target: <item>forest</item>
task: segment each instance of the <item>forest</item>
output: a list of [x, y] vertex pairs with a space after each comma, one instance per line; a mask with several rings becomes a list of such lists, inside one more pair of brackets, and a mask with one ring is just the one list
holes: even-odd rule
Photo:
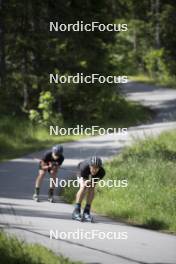
[[[170, 83], [174, 86], [176, 81], [176, 36], [175, 32], [176, 18], [176, 2], [172, 0], [142, 0], [138, 1], [126, 0], [88, 0], [84, 1], [76, 0], [47, 0], [43, 1], [35, 0], [26, 1], [14, 0], [0, 0], [0, 67], [1, 71], [0, 80], [0, 96], [1, 100], [0, 109], [1, 115], [22, 116], [35, 122], [40, 121], [44, 123], [53, 122], [62, 123], [72, 120], [72, 122], [95, 121], [100, 122], [104, 120], [123, 119], [123, 108], [126, 108], [126, 103], [118, 91], [119, 84], [96, 83], [91, 84], [59, 83], [49, 84], [49, 73], [68, 76], [82, 73], [86, 75], [97, 74], [106, 76], [113, 75], [135, 76], [141, 74], [148, 75], [157, 82]], [[50, 21], [56, 24], [80, 24], [96, 22], [104, 24], [128, 25], [123, 27], [119, 31], [100, 31], [96, 30], [89, 32], [64, 31], [50, 30]]]

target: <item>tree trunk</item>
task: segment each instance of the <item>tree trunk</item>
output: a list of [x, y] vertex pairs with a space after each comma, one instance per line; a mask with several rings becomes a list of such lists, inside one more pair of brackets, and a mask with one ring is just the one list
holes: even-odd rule
[[155, 31], [155, 36], [156, 48], [159, 49], [160, 47], [160, 0], [156, 0], [155, 5], [156, 22]]
[[6, 66], [5, 59], [5, 31], [4, 14], [5, 14], [4, 9], [4, 0], [0, 0], [0, 31], [0, 85], [1, 87], [5, 87]]
[[24, 58], [23, 56], [22, 72], [24, 76], [23, 91], [23, 110], [26, 111], [28, 106], [29, 97], [28, 92], [28, 85], [29, 87], [28, 80], [28, 55], [27, 44], [27, 39], [28, 21], [28, 3], [29, 5], [28, 1], [25, 2], [24, 17], [24, 36], [25, 42], [23, 50], [24, 53], [23, 54]]

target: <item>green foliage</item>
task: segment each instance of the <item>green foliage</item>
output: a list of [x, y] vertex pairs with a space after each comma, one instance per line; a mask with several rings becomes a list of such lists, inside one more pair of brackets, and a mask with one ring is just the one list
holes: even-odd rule
[[63, 123], [62, 113], [56, 113], [53, 108], [53, 105], [55, 101], [53, 96], [50, 91], [46, 91], [45, 93], [44, 91], [40, 93], [40, 95], [38, 109], [41, 110], [40, 112], [36, 110], [32, 109], [29, 112], [29, 119], [35, 123], [39, 123], [45, 126], [51, 125], [53, 124], [62, 125]]
[[174, 32], [174, 28], [176, 19], [175, 15], [176, 9], [176, 4], [169, 0], [165, 2], [161, 1], [160, 0], [158, 14], [156, 6], [157, 1], [142, 1], [138, 4], [133, 1], [124, 2], [126, 13], [123, 13], [123, 18], [121, 19], [117, 18], [117, 22], [128, 23], [128, 31], [119, 33], [116, 34], [115, 42], [111, 46], [111, 51], [110, 55], [111, 63], [116, 67], [118, 71], [131, 75], [148, 74], [152, 77], [155, 82], [175, 86], [176, 71], [175, 73], [176, 64], [175, 60], [176, 52], [175, 53], [176, 38]]
[[32, 108], [29, 112], [29, 117], [32, 122], [39, 123], [41, 122], [41, 117], [38, 111], [33, 109]]
[[[90, 1], [82, 2], [77, 2], [61, 1], [61, 3], [47, 0], [42, 3], [38, 0], [22, 3], [5, 1], [2, 1], [2, 9], [3, 17], [2, 24], [8, 28], [8, 32], [4, 32], [2, 27], [2, 34], [6, 41], [2, 43], [2, 48], [7, 52], [3, 58], [4, 65], [3, 86], [2, 92], [5, 99], [3, 102], [7, 108], [3, 108], [4, 112], [10, 107], [8, 103], [15, 95], [16, 99], [13, 102], [12, 108], [15, 113], [30, 111], [31, 109], [39, 112], [40, 116], [34, 111], [30, 112], [31, 119], [47, 124], [52, 115], [53, 119], [49, 122], [62, 122], [62, 119], [66, 120], [71, 118], [76, 122], [80, 117], [80, 121], [93, 118], [97, 110], [92, 99], [97, 103], [108, 88], [104, 86], [100, 87], [96, 84], [92, 84], [91, 88], [84, 84], [80, 85], [73, 84], [67, 85], [50, 85], [50, 94], [47, 94], [50, 73], [56, 73], [67, 75], [72, 75], [78, 72], [82, 72], [85, 74], [97, 73], [106, 74], [111, 73], [108, 57], [110, 51], [108, 45], [113, 42], [114, 32], [91, 32], [79, 34], [75, 32], [63, 33], [57, 33], [49, 32], [49, 28], [48, 21], [56, 20], [63, 21], [65, 24], [83, 20], [86, 22], [95, 21], [100, 21], [106, 24], [112, 22], [115, 18], [111, 1], [97, 1], [94, 3]], [[54, 97], [54, 110], [52, 107], [52, 97]], [[106, 92], [107, 98], [111, 93]], [[59, 114], [55, 116], [52, 114]]]
[[[27, 118], [23, 116], [19, 117], [11, 116], [0, 116], [0, 160], [8, 159], [12, 158], [28, 153], [32, 151], [36, 151], [40, 149], [49, 147], [53, 144], [60, 142], [69, 141], [73, 140], [78, 139], [83, 136], [50, 136], [49, 133], [48, 126], [43, 125], [41, 118], [41, 114], [35, 110], [30, 110], [30, 117], [33, 122], [32, 122]], [[132, 103], [128, 103], [121, 98], [120, 102], [118, 104], [118, 109], [117, 106], [116, 97], [114, 97], [113, 102], [110, 109], [111, 116], [109, 116], [105, 113], [104, 115], [99, 117], [101, 121], [100, 125], [103, 127], [125, 127], [139, 123], [149, 119], [151, 117], [151, 113], [145, 108], [139, 105]], [[70, 120], [70, 123], [64, 124], [64, 127], [70, 127], [75, 126], [75, 123]], [[59, 119], [55, 113], [54, 116], [58, 120], [54, 121], [52, 116], [51, 120], [54, 122], [54, 125], [59, 124]], [[101, 107], [105, 107], [110, 103], [102, 100]], [[94, 125], [96, 124], [83, 121], [86, 126]], [[129, 112], [133, 113], [129, 117]], [[101, 112], [105, 109], [102, 108]]]
[[164, 51], [163, 49], [159, 49], [155, 50], [153, 49], [146, 53], [144, 60], [145, 58], [146, 67], [151, 77], [155, 79], [156, 78], [161, 80], [168, 77], [169, 75], [166, 65], [164, 62]]
[[69, 260], [69, 259], [62, 256], [58, 256], [54, 254], [51, 250], [47, 249], [47, 248], [37, 244], [27, 244], [19, 240], [14, 236], [8, 236], [4, 234], [6, 233], [0, 232], [0, 248], [1, 264], [8, 264], [6, 263], [13, 264], [81, 264], [81, 262], [73, 262]]
[[[1, 15], [0, 32], [1, 37], [0, 48], [0, 65], [1, 71], [0, 82], [1, 86], [0, 93], [2, 100], [0, 107], [2, 113], [9, 111], [14, 115], [30, 112], [31, 119], [44, 124], [48, 123], [52, 113], [53, 123], [71, 120], [75, 122], [90, 121], [100, 121], [105, 111], [108, 118], [112, 117], [111, 104], [114, 104], [114, 87], [107, 85], [93, 84], [89, 85], [85, 84], [53, 84], [48, 87], [50, 73], [57, 73], [64, 75], [73, 75], [79, 71], [85, 74], [98, 73], [105, 75], [132, 75], [146, 72], [159, 81], [175, 83], [176, 75], [175, 71], [176, 43], [175, 31], [176, 17], [176, 4], [173, 0], [161, 1], [158, 12], [156, 6], [158, 1], [149, 1], [143, 0], [139, 2], [116, 0], [109, 1], [101, 0], [94, 2], [90, 0], [86, 1], [53, 1], [47, 0], [42, 2], [38, 0], [26, 1], [21, 2], [12, 0], [10, 1], [1, 1], [0, 8]], [[48, 20], [69, 23], [73, 23], [79, 20], [88, 23], [92, 21], [98, 21], [105, 24], [112, 23], [128, 23], [128, 31], [122, 32], [49, 32]], [[120, 105], [121, 99], [117, 94], [116, 99], [116, 110]], [[46, 91], [50, 91], [49, 98], [44, 98]], [[106, 112], [103, 108], [103, 101], [106, 101]], [[40, 103], [42, 96], [45, 101]], [[52, 104], [52, 97], [55, 98]]]
[[81, 137], [82, 136], [50, 136], [48, 129], [42, 125], [35, 125], [30, 122], [27, 118], [21, 117], [17, 118], [17, 117], [4, 116], [6, 117], [0, 117], [0, 161], [4, 160], [19, 157], [25, 154], [43, 149], [46, 149], [59, 142], [63, 142], [72, 141]]
[[116, 23], [127, 23], [128, 25], [128, 31], [124, 32], [120, 32], [116, 34], [115, 43], [112, 44], [110, 58], [111, 56], [111, 62], [120, 73], [120, 74], [129, 75], [135, 74], [139, 72], [144, 71], [144, 64], [143, 57], [145, 54], [147, 49], [150, 47], [151, 43], [150, 38], [146, 39], [146, 35], [150, 36], [151, 34], [147, 22], [140, 19], [135, 19], [127, 17], [126, 19], [118, 19], [117, 18]]

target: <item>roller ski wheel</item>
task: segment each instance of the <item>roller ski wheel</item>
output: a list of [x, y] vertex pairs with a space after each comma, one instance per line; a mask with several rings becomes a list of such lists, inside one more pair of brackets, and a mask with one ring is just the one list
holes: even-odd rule
[[51, 196], [47, 198], [49, 199], [47, 200], [51, 203], [54, 203], [55, 201], [54, 202], [54, 198], [55, 197]]
[[78, 212], [73, 212], [72, 215], [72, 219], [78, 221], [82, 221], [82, 218], [80, 213]]
[[33, 196], [33, 200], [37, 202], [41, 201], [39, 199], [39, 195], [35, 194]]
[[83, 213], [82, 221], [84, 222], [88, 222], [93, 223], [94, 221], [93, 217], [89, 214], [87, 213]]

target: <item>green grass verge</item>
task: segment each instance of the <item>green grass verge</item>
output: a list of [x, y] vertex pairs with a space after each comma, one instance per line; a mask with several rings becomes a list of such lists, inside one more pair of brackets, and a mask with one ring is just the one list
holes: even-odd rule
[[162, 80], [155, 78], [153, 78], [147, 75], [143, 74], [141, 74], [134, 76], [130, 76], [129, 79], [130, 80], [143, 83], [149, 84], [162, 87], [172, 88], [176, 88], [176, 77], [169, 77], [164, 79], [166, 80]]
[[3, 232], [0, 232], [0, 255], [1, 261], [0, 259], [1, 264], [54, 264], [81, 264], [81, 262], [73, 262], [69, 260], [69, 259], [62, 256], [58, 256], [56, 255], [50, 250], [45, 247], [41, 246], [37, 244], [27, 244], [23, 242], [20, 241], [14, 237], [5, 235]]
[[0, 161], [18, 157], [25, 154], [43, 149], [50, 147], [54, 144], [66, 142], [76, 140], [82, 137], [80, 136], [50, 136], [48, 130], [40, 125], [36, 126], [32, 125], [30, 121], [23, 119], [17, 118], [1, 117], [0, 120]]
[[[107, 172], [105, 180], [112, 179], [117, 180], [128, 179], [128, 186], [125, 188], [110, 188], [106, 187], [104, 188], [98, 187], [93, 205], [93, 210], [101, 214], [136, 225], [157, 230], [164, 230], [168, 232], [176, 232], [176, 131], [166, 132], [155, 138], [147, 138], [143, 141], [136, 143], [131, 147], [124, 150], [120, 155], [115, 157], [112, 161], [105, 164], [105, 168]], [[67, 202], [73, 202], [75, 197], [76, 190], [72, 188], [68, 188], [64, 190], [64, 195]]]
[[107, 119], [109, 120], [103, 123], [98, 124], [102, 127], [102, 126], [106, 128], [109, 127], [115, 127], [119, 128], [124, 127], [128, 127], [138, 125], [142, 123], [142, 124], [152, 119], [154, 112], [148, 108], [141, 105], [135, 102], [131, 102], [123, 99], [124, 98], [120, 98], [118, 104], [118, 111], [116, 111], [116, 113], [113, 112], [113, 106], [112, 109], [112, 117], [115, 114], [115, 118], [111, 119], [113, 120]]
[[[28, 153], [48, 148], [57, 143], [60, 143], [77, 140], [81, 138], [86, 137], [86, 135], [80, 135], [76, 136], [72, 135], [60, 136], [49, 136], [49, 129], [46, 128], [40, 125], [32, 125], [30, 121], [23, 118], [15, 117], [6, 117], [2, 116], [4, 117], [0, 117], [0, 161], [2, 161], [13, 158], [16, 158]], [[94, 125], [98, 125], [105, 128], [110, 127], [129, 127], [127, 126], [138, 124], [143, 121], [147, 120], [151, 118], [151, 112], [146, 108], [134, 103], [129, 103], [122, 99], [118, 106], [119, 111], [118, 114], [118, 118], [112, 121], [105, 122], [105, 124], [92, 124]], [[88, 124], [83, 127], [90, 127], [90, 124]], [[72, 123], [71, 127], [75, 127], [77, 124], [73, 125]]]

